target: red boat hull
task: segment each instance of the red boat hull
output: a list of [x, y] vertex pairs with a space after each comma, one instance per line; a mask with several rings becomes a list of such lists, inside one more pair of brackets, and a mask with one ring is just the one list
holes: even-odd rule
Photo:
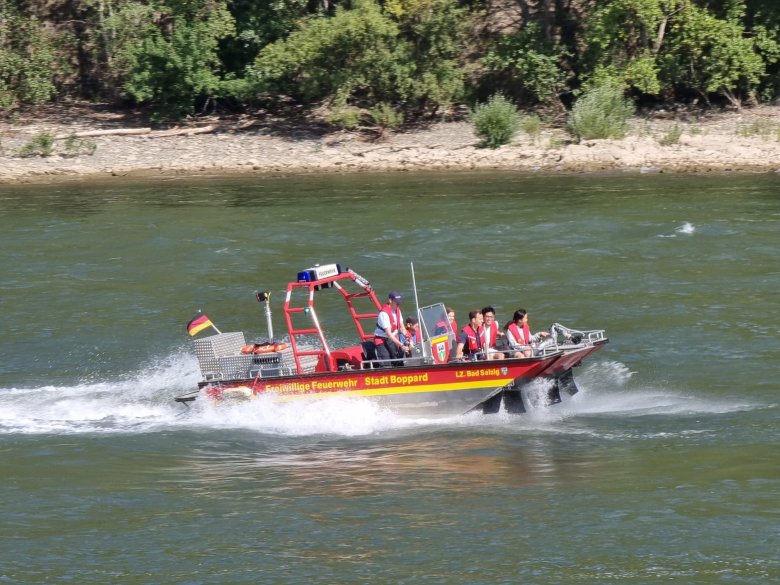
[[563, 356], [559, 352], [548, 357], [454, 363], [331, 372], [269, 378], [244, 379], [200, 384], [211, 399], [248, 398], [269, 395], [281, 400], [305, 397], [368, 397], [378, 402], [381, 406], [403, 415], [446, 416], [461, 414], [475, 409], [510, 385], [514, 387], [543, 375]]
[[438, 364], [330, 372], [321, 372], [299, 375], [200, 383], [200, 387], [213, 400], [246, 399], [267, 395], [279, 400], [289, 400], [298, 398], [353, 397], [367, 397], [378, 402], [380, 406], [405, 416], [454, 416], [485, 407], [486, 412], [495, 411], [504, 391], [518, 391], [525, 384], [537, 378], [567, 378], [572, 366], [578, 364], [581, 359], [599, 348], [600, 344], [568, 352], [556, 353], [546, 357]]

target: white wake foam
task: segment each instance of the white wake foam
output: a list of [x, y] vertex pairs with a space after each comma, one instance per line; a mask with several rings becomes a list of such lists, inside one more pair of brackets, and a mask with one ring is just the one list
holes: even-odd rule
[[693, 235], [696, 230], [695, 226], [689, 222], [686, 221], [675, 229], [673, 234], [659, 234], [658, 238], [659, 237], [664, 238], [675, 238], [678, 234], [687, 235]]
[[752, 409], [758, 406], [749, 402], [736, 402], [730, 399], [718, 399], [700, 396], [690, 393], [684, 388], [670, 388], [658, 387], [642, 383], [632, 384], [632, 379], [636, 373], [631, 371], [622, 363], [610, 361], [592, 363], [576, 373], [577, 384], [581, 391], [564, 407], [565, 412], [578, 415], [598, 414], [628, 416], [640, 416], [656, 414], [663, 414], [669, 416], [698, 414], [717, 414]]
[[503, 414], [485, 416], [478, 413], [443, 419], [409, 419], [393, 414], [366, 398], [298, 399], [283, 403], [266, 396], [242, 403], [217, 405], [201, 399], [188, 408], [173, 401], [173, 397], [195, 388], [199, 379], [197, 363], [192, 355], [178, 352], [153, 362], [138, 372], [111, 379], [79, 383], [74, 385], [0, 389], [0, 434], [33, 434], [146, 433], [169, 429], [239, 429], [280, 436], [332, 435], [337, 436], [364, 436], [395, 431], [452, 427], [469, 428], [555, 429], [568, 419], [597, 414], [608, 416], [637, 416], [662, 413], [668, 415], [698, 413], [717, 413], [755, 407], [753, 405], [728, 403], [687, 395], [684, 391], [632, 386], [633, 373], [622, 363], [610, 361], [592, 363], [576, 372], [580, 392], [573, 397], [564, 396], [564, 402], [552, 408], [543, 407], [532, 396], [545, 396], [544, 383], [540, 382], [529, 389], [528, 413], [521, 417]]
[[692, 224], [688, 222], [685, 222], [675, 230], [677, 233], [689, 235], [694, 233], [696, 230]]
[[136, 372], [110, 379], [80, 382], [72, 385], [50, 385], [34, 388], [0, 388], [0, 433], [59, 434], [98, 432], [123, 432], [145, 430], [164, 424], [177, 416], [178, 409], [171, 399], [174, 395], [196, 386], [198, 378], [197, 364], [194, 357], [183, 353], [175, 353], [146, 365], [141, 373]]

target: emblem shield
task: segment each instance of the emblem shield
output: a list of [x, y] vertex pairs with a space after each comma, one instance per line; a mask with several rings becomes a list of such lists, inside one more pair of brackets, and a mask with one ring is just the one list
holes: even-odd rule
[[446, 342], [441, 342], [436, 345], [437, 356], [438, 360], [436, 360], [440, 363], [446, 361]]

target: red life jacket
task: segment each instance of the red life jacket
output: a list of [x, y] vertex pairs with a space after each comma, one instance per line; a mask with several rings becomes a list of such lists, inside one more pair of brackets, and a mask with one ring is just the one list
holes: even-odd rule
[[[393, 334], [398, 334], [398, 326], [402, 321], [402, 317], [400, 309], [396, 309], [395, 315], [389, 303], [388, 303], [382, 307], [381, 311], [388, 315], [390, 323], [390, 329]], [[384, 342], [385, 337], [375, 334], [375, 342], [380, 344]], [[377, 321], [377, 329], [382, 329], [382, 328]]]
[[524, 324], [522, 330], [514, 322], [509, 325], [507, 329], [511, 332], [516, 342], [522, 345], [530, 345], [531, 341], [531, 335], [529, 326], [526, 324]]
[[443, 334], [447, 333], [448, 334], [450, 330], [457, 335], [458, 329], [457, 322], [453, 320], [450, 324], [449, 319], [445, 320], [441, 320], [436, 323], [435, 332], [436, 335]]
[[485, 331], [486, 345], [489, 349], [495, 347], [497, 338], [498, 330], [498, 325], [495, 321], [491, 324], [490, 328]]
[[481, 343], [481, 335], [483, 330], [481, 325], [476, 332], [470, 324], [463, 327], [463, 333], [467, 334], [468, 344], [468, 354], [474, 354], [480, 352], [483, 350]]
[[413, 327], [406, 327], [407, 335], [399, 334], [399, 338], [400, 338], [402, 342], [410, 342], [414, 345], [418, 345], [418, 330]]

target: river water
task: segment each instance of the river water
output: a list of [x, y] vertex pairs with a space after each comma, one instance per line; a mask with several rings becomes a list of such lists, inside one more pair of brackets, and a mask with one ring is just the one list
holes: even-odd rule
[[[780, 176], [533, 176], [508, 173], [363, 175], [37, 187], [0, 187], [0, 520], [0, 583], [34, 583], [627, 583], [760, 584], [780, 582], [780, 463], [779, 404]], [[271, 290], [276, 334], [281, 333], [283, 288], [299, 269], [332, 261], [357, 270], [383, 294], [396, 288], [412, 298], [412, 261], [421, 305], [440, 301], [455, 308], [462, 326], [469, 309], [492, 304], [502, 324], [518, 306], [528, 308], [534, 331], [557, 321], [581, 328], [605, 328], [611, 342], [576, 371], [581, 392], [566, 403], [520, 417], [471, 415], [444, 420], [402, 419], [361, 400], [282, 404], [259, 400], [240, 408], [198, 404], [187, 413], [170, 398], [195, 387], [199, 377], [184, 324], [200, 309], [223, 331], [244, 330], [249, 338], [266, 336], [265, 320], [253, 291]], [[353, 341], [335, 325], [328, 332], [338, 343]]]

